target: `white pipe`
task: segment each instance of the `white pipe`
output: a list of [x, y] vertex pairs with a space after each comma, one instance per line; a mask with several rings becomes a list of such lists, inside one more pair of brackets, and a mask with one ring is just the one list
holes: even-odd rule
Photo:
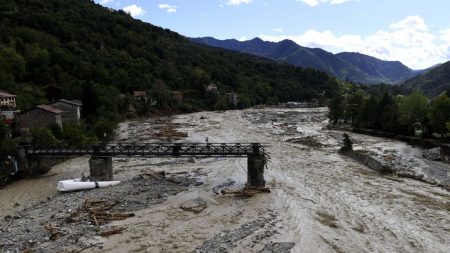
[[122, 181], [105, 181], [91, 182], [93, 181], [86, 182], [82, 182], [80, 178], [76, 178], [78, 179], [75, 179], [59, 181], [57, 186], [57, 190], [63, 192], [71, 191], [84, 190], [92, 189], [97, 188], [102, 188], [116, 185], [120, 183]]

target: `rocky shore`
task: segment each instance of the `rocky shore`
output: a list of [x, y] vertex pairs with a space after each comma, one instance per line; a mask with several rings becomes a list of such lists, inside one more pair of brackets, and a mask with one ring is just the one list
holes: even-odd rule
[[[102, 234], [119, 228], [110, 225], [110, 220], [106, 219], [103, 224], [95, 224], [88, 213], [84, 213], [84, 208], [87, 203], [104, 203], [109, 206], [108, 212], [112, 214], [121, 214], [126, 213], [132, 216], [132, 212], [144, 209], [163, 202], [170, 196], [185, 190], [190, 186], [201, 184], [195, 177], [189, 176], [166, 175], [162, 172], [145, 175], [140, 175], [115, 187], [59, 194], [35, 205], [30, 206], [15, 214], [5, 216], [0, 223], [1, 233], [0, 252], [60, 252], [62, 248], [66, 252], [74, 252], [89, 247], [101, 248], [103, 240]], [[127, 230], [123, 226], [120, 231]]]

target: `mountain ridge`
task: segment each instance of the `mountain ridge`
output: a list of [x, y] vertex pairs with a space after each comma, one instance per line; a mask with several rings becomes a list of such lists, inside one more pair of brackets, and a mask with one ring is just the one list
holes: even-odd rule
[[425, 70], [422, 74], [415, 77], [403, 83], [402, 86], [403, 90], [407, 93], [413, 92], [418, 90], [422, 92], [426, 95], [432, 97], [438, 96], [442, 92], [450, 90], [450, 60], [448, 62], [436, 65], [432, 67]]
[[279, 42], [272, 42], [264, 41], [259, 38], [255, 38], [247, 41], [239, 41], [234, 39], [220, 40], [210, 37], [201, 37], [199, 38], [190, 38], [194, 42], [211, 46], [247, 53], [298, 66], [315, 68], [326, 72], [338, 78], [366, 84], [384, 83], [399, 84], [421, 73], [421, 71], [412, 70], [398, 61], [384, 61], [374, 57], [355, 52], [346, 52], [334, 54], [319, 48], [312, 48], [304, 47], [295, 43], [294, 41], [285, 39]]

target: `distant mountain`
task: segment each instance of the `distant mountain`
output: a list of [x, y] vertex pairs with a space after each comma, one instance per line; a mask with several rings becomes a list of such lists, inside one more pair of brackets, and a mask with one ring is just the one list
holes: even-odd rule
[[202, 44], [242, 52], [276, 60], [281, 61], [298, 66], [315, 68], [324, 71], [341, 79], [369, 84], [378, 83], [389, 83], [398, 84], [419, 74], [398, 61], [385, 61], [369, 56], [358, 53], [344, 53], [334, 54], [318, 48], [311, 48], [303, 47], [290, 40], [284, 40], [277, 43], [264, 41], [258, 38], [246, 41], [240, 41], [232, 39], [226, 40], [220, 40], [211, 37], [193, 38], [192, 41]]
[[443, 64], [441, 64], [424, 71], [421, 75], [415, 77], [407, 81], [402, 85], [404, 90], [408, 93], [418, 90], [429, 96], [434, 97], [445, 91], [450, 90], [450, 61]]

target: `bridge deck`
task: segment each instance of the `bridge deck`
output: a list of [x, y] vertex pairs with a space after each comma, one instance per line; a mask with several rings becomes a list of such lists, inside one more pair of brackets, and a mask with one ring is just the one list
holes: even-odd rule
[[33, 157], [63, 157], [94, 156], [128, 157], [132, 156], [139, 157], [246, 157], [250, 155], [267, 156], [263, 146], [258, 143], [243, 144], [239, 143], [170, 143], [172, 144], [162, 143], [130, 144], [125, 143], [116, 143], [118, 144], [72, 146], [54, 145], [28, 146], [24, 147], [26, 154]]

